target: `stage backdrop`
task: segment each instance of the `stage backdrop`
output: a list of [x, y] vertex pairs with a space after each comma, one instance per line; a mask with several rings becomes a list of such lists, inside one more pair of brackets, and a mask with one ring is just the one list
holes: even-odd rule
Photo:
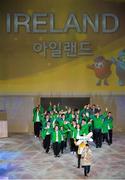
[[125, 11], [125, 1], [121, 0], [65, 0], [61, 1], [57, 0], [20, 0], [1, 0], [0, 3], [0, 95], [13, 94], [55, 94], [97, 94], [125, 94]]

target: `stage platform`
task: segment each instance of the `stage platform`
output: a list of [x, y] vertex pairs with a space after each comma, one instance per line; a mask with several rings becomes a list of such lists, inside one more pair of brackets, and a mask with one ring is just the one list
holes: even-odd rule
[[[66, 150], [63, 155], [59, 158], [55, 158], [51, 149], [49, 154], [46, 154], [43, 149], [39, 140], [35, 139], [33, 135], [21, 134], [11, 134], [8, 138], [4, 138], [0, 139], [0, 180], [3, 179], [84, 179], [84, 172], [82, 168], [78, 169], [77, 166], [77, 160], [76, 155], [70, 154], [69, 149]], [[118, 133], [113, 136], [113, 144], [110, 146], [105, 143], [103, 144], [102, 148], [95, 149], [95, 146], [91, 145], [91, 148], [93, 152], [93, 163], [91, 167], [91, 171], [89, 177], [86, 179], [124, 179], [125, 177], [125, 134]]]

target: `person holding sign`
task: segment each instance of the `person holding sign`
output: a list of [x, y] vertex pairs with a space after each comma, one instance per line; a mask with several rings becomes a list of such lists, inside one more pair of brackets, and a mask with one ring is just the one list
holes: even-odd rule
[[92, 161], [92, 152], [89, 147], [89, 144], [86, 144], [86, 145], [83, 152], [81, 156], [81, 161], [82, 159], [81, 163], [82, 161], [82, 166], [84, 169], [84, 175], [87, 176], [88, 176], [89, 172], [90, 172], [90, 168]]
[[79, 136], [79, 140], [78, 141], [74, 140], [74, 143], [77, 147], [78, 145], [78, 150], [77, 154], [78, 160], [78, 168], [80, 168], [80, 164], [82, 153], [83, 155], [84, 148], [85, 148], [88, 141], [93, 141], [93, 139], [91, 138], [93, 134], [91, 131], [88, 135]]

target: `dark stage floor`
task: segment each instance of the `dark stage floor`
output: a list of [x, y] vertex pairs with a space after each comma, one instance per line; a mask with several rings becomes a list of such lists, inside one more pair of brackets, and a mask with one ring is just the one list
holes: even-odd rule
[[[70, 154], [68, 148], [60, 158], [55, 158], [51, 149], [49, 154], [45, 153], [39, 141], [33, 137], [33, 135], [16, 134], [12, 134], [7, 138], [0, 139], [0, 180], [3, 179], [84, 179], [84, 174], [82, 168], [78, 169], [77, 166], [77, 160], [76, 155]], [[90, 175], [87, 179], [125, 179], [125, 134], [118, 134], [118, 133], [114, 135], [113, 144], [110, 146], [104, 143], [102, 147], [97, 149], [92, 145], [90, 146], [93, 152], [93, 163], [91, 169]]]

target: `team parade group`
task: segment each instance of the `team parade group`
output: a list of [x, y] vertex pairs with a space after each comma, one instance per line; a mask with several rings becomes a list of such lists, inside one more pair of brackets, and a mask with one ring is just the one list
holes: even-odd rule
[[86, 177], [90, 171], [90, 167], [92, 159], [92, 153], [89, 147], [89, 141], [93, 140], [94, 143], [96, 148], [101, 148], [104, 141], [109, 145], [113, 144], [112, 143], [113, 118], [111, 112], [108, 112], [108, 111], [107, 107], [104, 112], [102, 112], [100, 106], [94, 104], [92, 105], [88, 104], [83, 107], [84, 108], [78, 109], [73, 109], [67, 106], [63, 107], [58, 103], [57, 105], [53, 105], [50, 101], [50, 103], [45, 111], [43, 105], [38, 105], [33, 109], [33, 113], [34, 133], [35, 137], [42, 139], [43, 148], [44, 148], [46, 153], [48, 153], [50, 149], [51, 145], [52, 146], [54, 155], [56, 157], [60, 157], [60, 152], [62, 155], [64, 151], [67, 147], [67, 143], [68, 144], [70, 148], [70, 152], [73, 154], [77, 154], [78, 160], [78, 167], [79, 169], [81, 165], [81, 163], [84, 168], [84, 173]]

